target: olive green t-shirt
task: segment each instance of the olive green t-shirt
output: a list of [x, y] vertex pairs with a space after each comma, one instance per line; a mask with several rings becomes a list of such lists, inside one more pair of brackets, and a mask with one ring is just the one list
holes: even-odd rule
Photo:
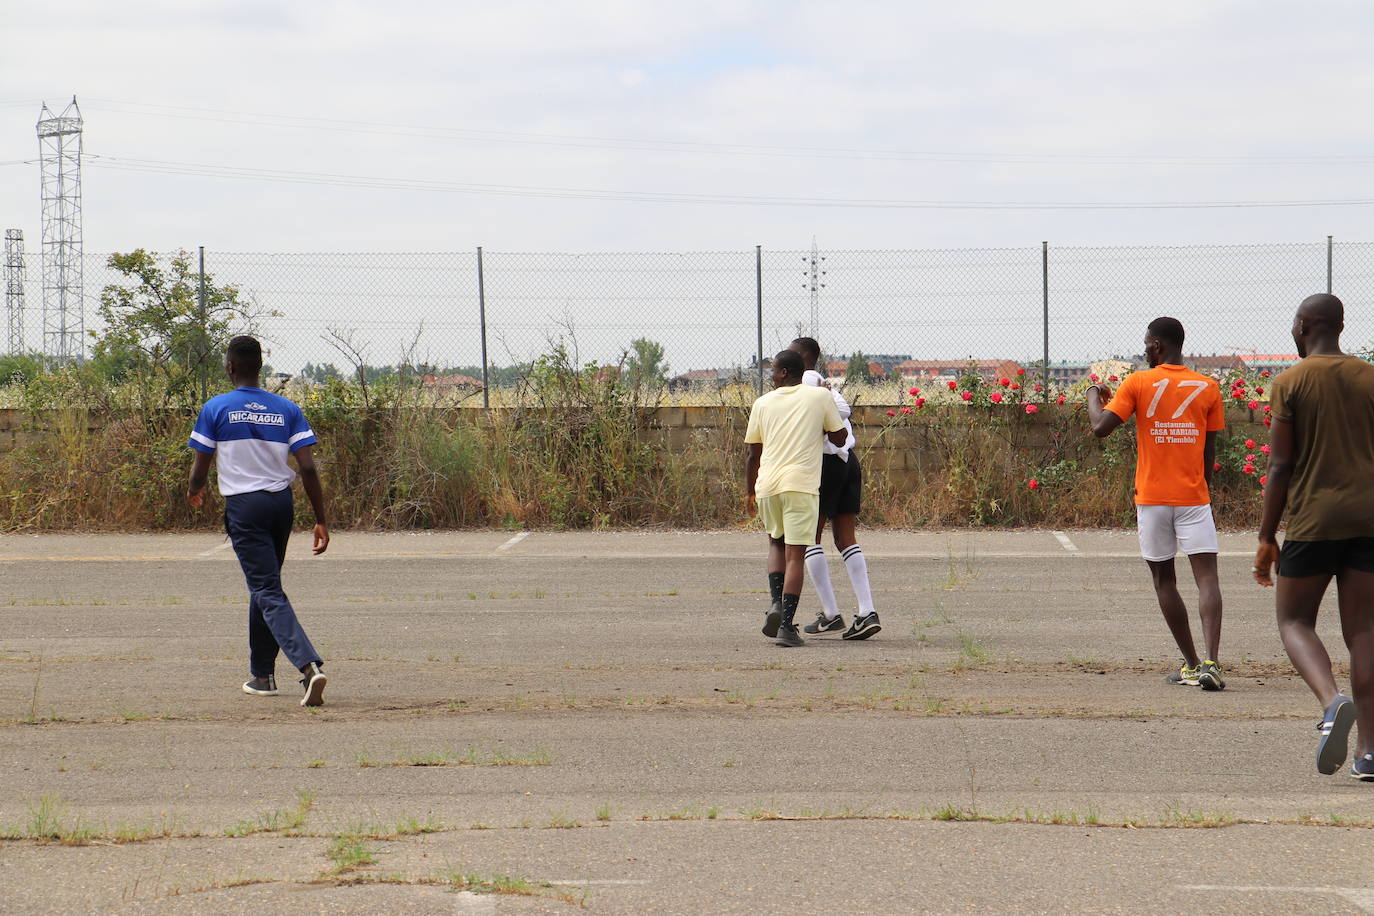
[[1374, 536], [1374, 365], [1354, 356], [1311, 354], [1276, 377], [1271, 388], [1271, 417], [1293, 424], [1294, 467], [1287, 500], [1286, 539], [1297, 541], [1320, 541]]

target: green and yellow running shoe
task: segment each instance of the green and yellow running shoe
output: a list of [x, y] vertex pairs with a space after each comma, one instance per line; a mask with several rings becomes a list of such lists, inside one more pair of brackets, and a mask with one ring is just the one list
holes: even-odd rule
[[1204, 660], [1197, 670], [1197, 682], [1203, 690], [1218, 691], [1225, 689], [1225, 683], [1223, 679], [1221, 666], [1213, 660]]
[[1178, 671], [1172, 672], [1165, 677], [1165, 682], [1172, 685], [1183, 686], [1199, 686], [1199, 673], [1202, 666], [1189, 666], [1185, 664]]

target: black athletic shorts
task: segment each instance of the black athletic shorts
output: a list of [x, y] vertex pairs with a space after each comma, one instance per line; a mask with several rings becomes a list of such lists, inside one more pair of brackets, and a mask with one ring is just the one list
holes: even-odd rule
[[1282, 545], [1279, 562], [1279, 575], [1286, 577], [1306, 577], [1318, 575], [1335, 575], [1346, 568], [1374, 574], [1374, 537], [1359, 537], [1347, 539], [1316, 541], [1298, 541], [1286, 540]]
[[860, 513], [862, 478], [858, 457], [851, 451], [846, 461], [835, 455], [824, 453], [820, 486], [819, 513], [822, 518], [832, 518], [838, 515]]

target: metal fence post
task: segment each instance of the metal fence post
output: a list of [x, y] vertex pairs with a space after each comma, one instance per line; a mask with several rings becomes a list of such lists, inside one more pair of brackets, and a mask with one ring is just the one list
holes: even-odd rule
[[756, 391], [761, 395], [763, 391], [763, 295], [761, 249], [761, 245], [756, 245], [756, 315], [757, 347], [756, 358], [757, 372]]
[[205, 246], [198, 246], [198, 317], [199, 321], [198, 362], [198, 373], [200, 385], [200, 394], [202, 403], [208, 399], [208, 376], [209, 342], [208, 321], [205, 276]]
[[1049, 399], [1050, 383], [1049, 343], [1049, 274], [1048, 241], [1042, 241], [1042, 304], [1043, 308], [1042, 319], [1043, 340], [1042, 367], [1042, 382], [1044, 399], [1047, 404]]
[[1333, 293], [1333, 236], [1328, 234], [1327, 239], [1326, 263], [1327, 271], [1327, 294]]
[[482, 369], [483, 399], [484, 410], [490, 407], [487, 338], [487, 328], [485, 304], [483, 249], [479, 245], [477, 251], [477, 270]]

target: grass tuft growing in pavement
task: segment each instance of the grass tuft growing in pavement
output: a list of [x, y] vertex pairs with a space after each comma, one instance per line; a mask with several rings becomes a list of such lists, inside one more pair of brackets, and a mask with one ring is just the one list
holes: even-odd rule
[[326, 856], [336, 863], [332, 874], [342, 874], [353, 869], [375, 864], [377, 850], [366, 843], [362, 837], [347, 835], [342, 835], [335, 838], [326, 851]]
[[306, 817], [313, 806], [315, 796], [313, 792], [303, 789], [297, 789], [297, 804], [290, 808], [281, 808], [264, 814], [255, 819], [241, 820], [227, 829], [224, 834], [229, 837], [242, 837], [260, 833], [288, 833], [299, 830], [304, 824]]

